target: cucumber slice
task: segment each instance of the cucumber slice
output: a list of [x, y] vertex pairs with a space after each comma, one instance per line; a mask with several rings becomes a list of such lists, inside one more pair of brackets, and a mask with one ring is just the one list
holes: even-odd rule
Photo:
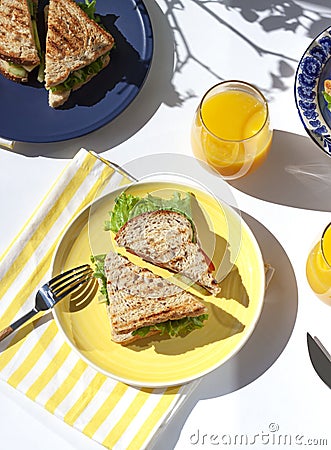
[[13, 75], [18, 76], [23, 78], [28, 76], [28, 72], [21, 66], [14, 64], [10, 63], [9, 65], [8, 63], [8, 72], [12, 73]]

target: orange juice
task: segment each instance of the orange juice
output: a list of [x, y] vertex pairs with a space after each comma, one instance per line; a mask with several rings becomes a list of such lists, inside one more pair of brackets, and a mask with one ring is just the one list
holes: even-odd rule
[[331, 269], [331, 224], [329, 224], [327, 228], [325, 230], [322, 236], [322, 239], [321, 244], [324, 257], [327, 263], [330, 267]]
[[331, 305], [331, 225], [330, 223], [323, 234], [321, 241], [316, 244], [310, 253], [307, 260], [306, 269], [307, 279], [312, 289], [317, 296], [327, 304]]
[[214, 95], [206, 100], [203, 104], [201, 110], [202, 120], [211, 133], [225, 140], [232, 141], [238, 141], [249, 138], [257, 133], [262, 127], [266, 119], [267, 112], [265, 106], [258, 100], [250, 94], [238, 90], [229, 90]]
[[260, 166], [265, 159], [271, 144], [272, 134], [269, 124], [268, 107], [262, 95], [248, 84], [249, 89], [244, 89], [247, 85], [238, 81], [235, 88], [224, 89], [225, 82], [220, 84], [221, 89], [217, 89], [213, 94], [213, 88], [207, 93], [201, 103], [192, 128], [192, 143], [193, 151], [198, 158], [207, 162], [225, 177], [236, 178], [245, 174]]

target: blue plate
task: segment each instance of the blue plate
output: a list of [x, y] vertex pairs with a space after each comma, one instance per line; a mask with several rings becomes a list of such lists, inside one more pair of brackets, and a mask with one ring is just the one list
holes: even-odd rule
[[319, 146], [327, 155], [331, 156], [331, 112], [328, 110], [327, 105], [322, 93], [324, 89], [324, 81], [331, 78], [331, 26], [317, 36], [312, 42], [301, 59], [296, 73], [295, 82], [295, 96], [297, 108], [302, 122], [308, 134]]
[[0, 136], [11, 140], [27, 142], [52, 142], [75, 138], [91, 132], [110, 122], [122, 112], [133, 100], [139, 92], [146, 78], [151, 64], [153, 49], [153, 35], [149, 15], [142, 1], [138, 0], [97, 0], [96, 11], [100, 16], [102, 22], [114, 37], [117, 46], [111, 50], [111, 61], [108, 67], [101, 72], [82, 88], [71, 94], [68, 101], [61, 108], [53, 109], [48, 106], [48, 94], [41, 83], [32, 80], [26, 85], [21, 85], [6, 79], [0, 75], [0, 97], [1, 101], [0, 118]]

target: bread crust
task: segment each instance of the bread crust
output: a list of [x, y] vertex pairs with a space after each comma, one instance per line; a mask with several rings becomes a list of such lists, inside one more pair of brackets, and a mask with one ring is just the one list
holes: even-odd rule
[[86, 13], [72, 0], [50, 0], [49, 7], [46, 43], [45, 68], [45, 85], [46, 89], [59, 84], [66, 80], [71, 73], [84, 67], [90, 64], [102, 55], [109, 51], [114, 46], [114, 38], [94, 21], [88, 17]]
[[6, 54], [0, 52], [0, 59], [1, 59], [8, 62], [22, 66], [30, 67], [35, 67], [36, 65], [40, 63], [39, 57], [36, 58], [32, 60], [30, 59], [17, 57]]
[[34, 39], [32, 27], [32, 23], [27, 0], [1, 0], [0, 17], [1, 21], [0, 34], [0, 58], [6, 61], [19, 65], [34, 66], [40, 63], [39, 58]]
[[[132, 335], [132, 333], [120, 334], [116, 334], [113, 330], [112, 335], [112, 341], [118, 343], [122, 345], [127, 345], [132, 343], [138, 340], [142, 339], [142, 336], [136, 335]], [[145, 337], [144, 335], [144, 339], [157, 334], [160, 334], [160, 331], [150, 331]]]

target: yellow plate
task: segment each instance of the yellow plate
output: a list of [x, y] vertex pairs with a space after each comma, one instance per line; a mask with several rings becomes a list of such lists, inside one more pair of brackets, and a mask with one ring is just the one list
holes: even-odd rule
[[[213, 261], [222, 268], [217, 275], [223, 277], [221, 295], [217, 297], [200, 295], [209, 309], [209, 317], [202, 329], [196, 330], [184, 337], [170, 338], [152, 336], [135, 342], [125, 347], [112, 342], [110, 338], [110, 325], [107, 317], [105, 304], [99, 303], [97, 293], [78, 305], [66, 298], [54, 308], [55, 320], [71, 346], [89, 364], [102, 373], [131, 385], [142, 387], [162, 387], [181, 384], [190, 381], [210, 372], [232, 357], [245, 343], [255, 327], [262, 308], [265, 288], [264, 265], [259, 247], [251, 231], [238, 214], [231, 208], [219, 202], [209, 194], [191, 187], [164, 182], [160, 183], [144, 183], [132, 184], [129, 188], [131, 194], [142, 196], [155, 191], [162, 192], [177, 190], [193, 192], [203, 213], [198, 228], [198, 234], [203, 246], [212, 243], [215, 250]], [[124, 188], [121, 188], [99, 199], [82, 212], [69, 227], [56, 250], [53, 265], [53, 274], [84, 263], [89, 263], [91, 254], [105, 253], [114, 247], [109, 232], [103, 231], [103, 225], [108, 216], [108, 211], [112, 209], [115, 199]], [[212, 236], [218, 237], [213, 241]]]

